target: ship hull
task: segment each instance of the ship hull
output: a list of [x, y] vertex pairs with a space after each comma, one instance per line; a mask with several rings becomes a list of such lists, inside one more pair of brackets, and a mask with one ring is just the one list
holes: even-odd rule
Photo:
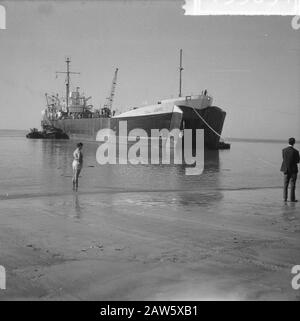
[[204, 129], [204, 139], [205, 147], [209, 149], [218, 149], [220, 137], [222, 131], [226, 113], [220, 108], [211, 106], [206, 108], [197, 110], [197, 112], [189, 107], [179, 106], [181, 112], [172, 112], [149, 115], [143, 115], [131, 117], [97, 118], [68, 119], [54, 120], [50, 121], [51, 125], [64, 131], [71, 139], [95, 141], [98, 131], [102, 129], [113, 129], [118, 137], [119, 133], [118, 130], [120, 121], [126, 121], [128, 132], [133, 129], [143, 129], [150, 138], [151, 134], [151, 129], [166, 129], [170, 130], [175, 129], [193, 129], [195, 133], [195, 129]]

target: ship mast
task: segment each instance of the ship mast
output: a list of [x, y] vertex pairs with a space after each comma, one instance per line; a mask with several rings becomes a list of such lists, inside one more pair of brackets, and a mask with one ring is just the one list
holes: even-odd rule
[[182, 95], [182, 72], [184, 69], [182, 66], [182, 49], [180, 49], [180, 60], [179, 75], [179, 97], [183, 96]]
[[70, 57], [66, 57], [67, 70], [66, 72], [61, 72], [59, 71], [55, 74], [62, 73], [67, 75], [66, 80], [66, 105], [67, 113], [69, 113], [69, 101], [70, 83], [70, 74], [81, 74], [78, 72], [71, 72], [70, 69], [70, 64], [71, 60]]

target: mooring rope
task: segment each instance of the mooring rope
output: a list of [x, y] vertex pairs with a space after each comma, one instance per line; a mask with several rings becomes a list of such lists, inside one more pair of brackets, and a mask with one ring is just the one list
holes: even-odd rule
[[192, 106], [193, 109], [198, 116], [209, 129], [211, 130], [219, 137], [223, 140], [223, 137], [205, 121], [205, 119], [200, 115], [196, 109]]

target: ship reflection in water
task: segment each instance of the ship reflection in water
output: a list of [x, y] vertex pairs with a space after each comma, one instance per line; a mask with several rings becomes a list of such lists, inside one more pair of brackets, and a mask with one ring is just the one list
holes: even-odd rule
[[220, 169], [219, 152], [218, 150], [205, 150], [204, 157], [204, 169], [203, 173], [199, 176], [194, 176], [188, 177], [185, 179], [192, 181], [194, 180], [193, 185], [185, 194], [184, 191], [186, 189], [187, 181], [182, 186], [182, 192], [178, 193], [178, 198], [181, 205], [189, 207], [194, 206], [203, 206], [205, 207], [209, 205], [209, 203], [214, 203], [223, 199], [223, 195], [220, 189], [219, 175], [218, 174]]
[[[183, 207], [205, 206], [211, 203], [220, 201], [223, 197], [219, 187], [220, 183], [219, 173], [220, 169], [219, 153], [223, 153], [227, 151], [205, 150], [204, 157], [204, 172], [200, 175], [186, 176], [186, 165], [130, 165], [98, 165], [96, 158], [98, 144], [89, 142], [83, 142], [84, 167], [79, 180], [79, 192], [72, 202], [74, 210], [73, 216], [78, 218], [84, 217], [86, 208], [93, 204], [82, 204], [80, 194], [99, 193], [103, 203], [113, 211], [125, 204], [139, 204], [146, 208], [170, 206], [172, 208], [184, 211]], [[40, 151], [43, 159], [44, 169], [41, 173], [44, 180], [48, 182], [48, 189], [60, 193], [71, 193], [71, 185], [73, 152], [75, 148], [76, 142], [71, 140], [63, 141], [43, 140], [39, 141], [31, 141], [34, 145], [42, 144], [42, 149], [37, 146], [36, 151]]]
[[[186, 165], [163, 164], [157, 165], [133, 165], [129, 163], [128, 165], [110, 165], [112, 164], [101, 165], [97, 164], [96, 155], [98, 144], [89, 142], [83, 142], [84, 166], [79, 182], [79, 192], [73, 199], [73, 203], [76, 217], [79, 218], [84, 215], [84, 207], [80, 202], [80, 194], [88, 194], [88, 193], [104, 195], [105, 203], [113, 212], [113, 206], [117, 207], [125, 203], [133, 203], [140, 204], [144, 206], [165, 205], [173, 207], [183, 207], [204, 206], [212, 202], [216, 202], [224, 198], [220, 190], [219, 173], [220, 169], [219, 150], [205, 150], [204, 155], [204, 172], [200, 175], [190, 176], [186, 175]], [[46, 170], [42, 173], [49, 184], [51, 189], [64, 189], [63, 193], [70, 190], [72, 173], [72, 156], [75, 145], [75, 141], [59, 141], [43, 140], [38, 142], [42, 144], [42, 152], [43, 162]], [[55, 174], [50, 174], [51, 169]]]

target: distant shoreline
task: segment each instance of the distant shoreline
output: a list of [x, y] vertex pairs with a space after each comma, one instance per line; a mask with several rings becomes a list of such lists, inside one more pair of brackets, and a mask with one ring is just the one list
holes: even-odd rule
[[[249, 138], [226, 138], [225, 141], [232, 142], [247, 142], [268, 143], [287, 143], [287, 139], [267, 139], [261, 138], [263, 139]], [[296, 143], [298, 141], [300, 141], [296, 139]]]
[[[269, 143], [287, 143], [287, 139], [269, 139], [261, 138], [263, 139], [251, 138], [243, 138], [229, 137], [224, 139], [226, 140], [224, 141], [233, 142], [246, 142]], [[30, 130], [22, 129], [0, 129], [0, 134], [1, 136], [1, 132], [27, 132]], [[296, 142], [300, 140], [296, 138]]]

